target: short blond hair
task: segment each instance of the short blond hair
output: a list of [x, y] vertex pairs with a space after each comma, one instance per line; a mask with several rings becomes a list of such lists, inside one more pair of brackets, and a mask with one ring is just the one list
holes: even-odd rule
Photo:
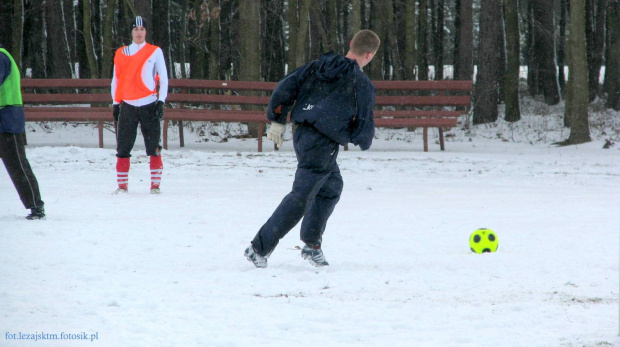
[[367, 53], [375, 53], [378, 49], [380, 45], [380, 38], [373, 31], [369, 30], [362, 30], [356, 33], [351, 42], [350, 50], [354, 53], [358, 55], [363, 55]]

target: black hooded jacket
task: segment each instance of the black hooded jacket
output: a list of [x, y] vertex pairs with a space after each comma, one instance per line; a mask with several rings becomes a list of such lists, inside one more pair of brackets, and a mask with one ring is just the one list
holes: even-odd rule
[[[342, 145], [349, 143], [360, 146], [363, 151], [370, 148], [374, 134], [373, 110], [375, 103], [375, 88], [371, 81], [362, 71], [356, 61], [331, 52], [322, 55], [318, 60], [309, 63], [297, 69], [279, 82], [271, 97], [267, 112], [268, 119], [282, 124], [286, 123], [287, 114], [291, 110], [291, 121], [295, 123], [305, 123], [310, 124], [323, 134]], [[281, 113], [274, 113], [280, 105]]]

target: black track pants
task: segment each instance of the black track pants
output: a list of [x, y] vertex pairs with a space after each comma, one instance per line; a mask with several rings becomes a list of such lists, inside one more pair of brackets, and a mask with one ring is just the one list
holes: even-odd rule
[[137, 127], [140, 125], [146, 148], [146, 154], [150, 156], [154, 156], [158, 155], [160, 151], [161, 125], [160, 121], [156, 119], [155, 112], [156, 102], [140, 107], [133, 106], [123, 102], [120, 107], [120, 112], [116, 130], [117, 142], [117, 157], [124, 158], [131, 157], [131, 153], [137, 136]]
[[40, 192], [37, 180], [26, 157], [23, 134], [0, 133], [0, 155], [10, 177], [14, 185], [25, 208], [30, 209], [37, 207], [41, 207], [45, 204], [41, 199]]
[[298, 164], [292, 189], [284, 198], [268, 220], [261, 228], [252, 241], [253, 246], [259, 254], [264, 256], [270, 254], [285, 235], [303, 219], [300, 232], [300, 238], [304, 243], [315, 246], [321, 246], [322, 238], [327, 222], [340, 198], [343, 187], [343, 181], [336, 161], [338, 154], [339, 144], [326, 137], [311, 126], [301, 124], [298, 125], [293, 138]]

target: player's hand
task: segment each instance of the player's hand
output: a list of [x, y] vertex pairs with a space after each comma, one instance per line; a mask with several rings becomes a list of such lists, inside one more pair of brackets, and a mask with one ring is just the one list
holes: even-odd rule
[[162, 120], [163, 119], [164, 111], [164, 102], [160, 100], [158, 100], [156, 104], [155, 111], [155, 116], [158, 121]]
[[271, 125], [268, 130], [267, 134], [267, 138], [271, 140], [275, 143], [278, 148], [280, 148], [283, 143], [283, 140], [282, 135], [285, 130], [285, 125], [276, 122], [272, 122]]
[[119, 117], [120, 113], [120, 104], [114, 104], [113, 107], [113, 118], [115, 122], [118, 122]]

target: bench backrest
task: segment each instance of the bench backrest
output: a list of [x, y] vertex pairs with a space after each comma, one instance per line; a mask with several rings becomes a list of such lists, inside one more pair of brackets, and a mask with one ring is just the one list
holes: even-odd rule
[[[413, 107], [451, 107], [468, 110], [471, 104], [472, 81], [458, 81], [445, 80], [441, 81], [373, 81], [377, 90], [376, 105], [378, 109], [406, 106]], [[173, 103], [251, 105], [268, 105], [270, 92], [275, 88], [277, 82], [222, 81], [210, 80], [170, 79], [169, 84], [169, 92], [167, 101]], [[25, 105], [63, 104], [111, 103], [110, 87], [111, 79], [22, 79], [23, 101]]]

